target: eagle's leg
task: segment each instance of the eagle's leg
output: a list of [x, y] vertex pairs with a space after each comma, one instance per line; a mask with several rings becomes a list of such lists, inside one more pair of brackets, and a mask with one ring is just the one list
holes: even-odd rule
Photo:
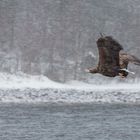
[[119, 75], [121, 78], [125, 78], [126, 77], [122, 74], [124, 73], [119, 73]]

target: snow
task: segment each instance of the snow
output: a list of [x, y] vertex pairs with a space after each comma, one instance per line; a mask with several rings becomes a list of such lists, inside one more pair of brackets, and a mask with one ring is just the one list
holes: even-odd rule
[[33, 76], [21, 73], [19, 73], [15, 75], [14, 74], [0, 73], [0, 89], [21, 89], [32, 88], [36, 89], [47, 88], [53, 87], [51, 88], [62, 88], [63, 86], [63, 84], [61, 84], [54, 82], [50, 80], [46, 77], [41, 75], [42, 76]]
[[94, 58], [96, 58], [96, 56], [93, 52], [89, 51], [88, 54], [89, 55]]
[[28, 75], [21, 73], [16, 74], [16, 75], [4, 73], [0, 73], [0, 102], [29, 103], [100, 103], [98, 102], [105, 103], [135, 103], [139, 104], [140, 102], [140, 84], [139, 79], [130, 80], [121, 82], [116, 79], [115, 80], [105, 79], [100, 77], [96, 77], [96, 79], [90, 83], [86, 83], [78, 81], [70, 81], [64, 84], [55, 82], [51, 80], [44, 76], [34, 76]]

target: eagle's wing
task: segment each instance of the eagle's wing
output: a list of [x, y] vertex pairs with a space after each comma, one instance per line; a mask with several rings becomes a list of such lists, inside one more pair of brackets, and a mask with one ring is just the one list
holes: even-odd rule
[[119, 60], [119, 54], [120, 50], [122, 50], [123, 49], [121, 45], [116, 41], [110, 37], [105, 37], [107, 38], [102, 38], [98, 39], [97, 44], [98, 49], [99, 53], [99, 61], [98, 66], [100, 70], [100, 68], [103, 69], [107, 69], [112, 68], [110, 69], [118, 68], [120, 67]]
[[120, 55], [120, 64], [127, 64], [127, 66], [129, 62], [135, 64], [135, 65], [139, 65], [140, 67], [140, 59], [139, 59], [133, 55], [132, 55], [122, 52], [121, 51], [119, 57]]

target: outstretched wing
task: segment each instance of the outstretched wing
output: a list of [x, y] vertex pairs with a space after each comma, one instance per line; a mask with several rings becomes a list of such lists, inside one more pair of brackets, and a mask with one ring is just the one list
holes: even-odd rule
[[124, 67], [123, 65], [127, 65], [125, 67], [126, 69], [129, 62], [135, 64], [135, 65], [139, 65], [140, 67], [140, 59], [139, 59], [133, 55], [128, 54], [123, 52], [120, 52], [120, 63], [121, 67], [125, 68]]
[[121, 45], [115, 40], [111, 37], [107, 36], [108, 37], [100, 38], [99, 38], [97, 42], [97, 46], [99, 51], [99, 60], [98, 67], [101, 69], [107, 69], [111, 68], [112, 69], [118, 67], [118, 69], [120, 65], [119, 64], [119, 54], [120, 50], [122, 50], [123, 49]]

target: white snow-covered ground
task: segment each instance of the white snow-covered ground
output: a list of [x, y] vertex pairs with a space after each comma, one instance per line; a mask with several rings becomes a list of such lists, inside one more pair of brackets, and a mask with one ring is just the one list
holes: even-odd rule
[[19, 73], [15, 75], [4, 73], [0, 73], [0, 102], [4, 102], [29, 103], [93, 103], [91, 102], [100, 103], [98, 102], [105, 103], [135, 103], [139, 104], [140, 102], [140, 84], [139, 79], [128, 80], [120, 81], [118, 79], [114, 79], [102, 78], [101, 76], [97, 77], [93, 80], [90, 81], [90, 83], [86, 83], [77, 81], [72, 81], [68, 82], [65, 84], [58, 83], [50, 80], [46, 77], [44, 76], [32, 76], [21, 73]]

